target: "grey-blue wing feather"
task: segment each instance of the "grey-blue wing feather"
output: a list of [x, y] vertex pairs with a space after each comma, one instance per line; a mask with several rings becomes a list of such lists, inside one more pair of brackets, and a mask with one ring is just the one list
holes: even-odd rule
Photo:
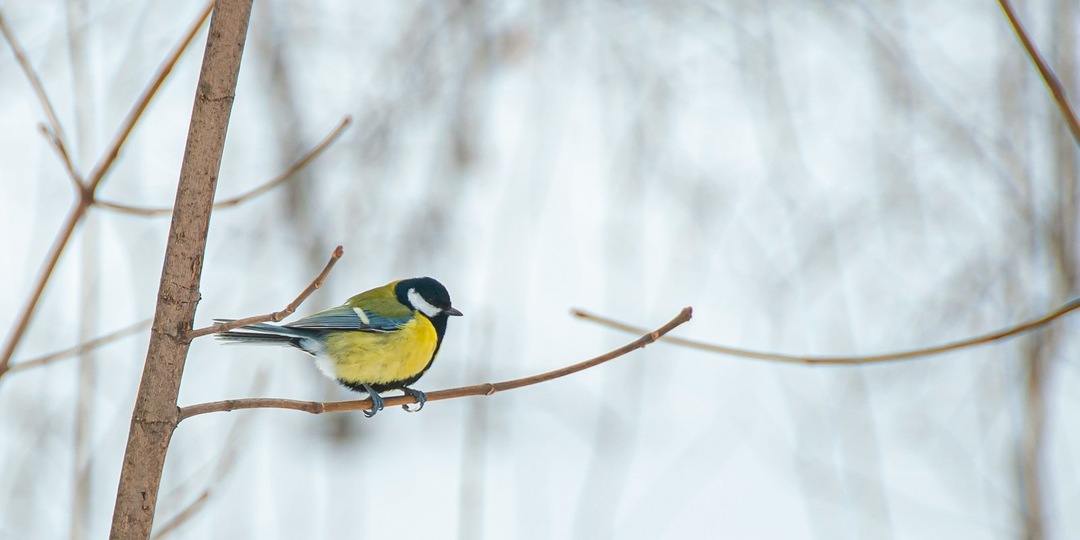
[[367, 310], [363, 310], [363, 317], [353, 308], [347, 305], [342, 305], [298, 320], [284, 326], [295, 328], [317, 330], [356, 330], [370, 332], [391, 332], [399, 329], [410, 321], [412, 317], [395, 318], [381, 317], [373, 314]]

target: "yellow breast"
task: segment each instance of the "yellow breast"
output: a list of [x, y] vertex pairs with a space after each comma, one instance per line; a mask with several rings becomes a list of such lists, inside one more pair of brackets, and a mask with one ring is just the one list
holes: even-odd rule
[[381, 385], [413, 380], [428, 366], [435, 352], [438, 338], [434, 327], [426, 317], [418, 314], [399, 330], [387, 333], [353, 331], [333, 333], [326, 338], [327, 355], [334, 365], [337, 378], [350, 383]]

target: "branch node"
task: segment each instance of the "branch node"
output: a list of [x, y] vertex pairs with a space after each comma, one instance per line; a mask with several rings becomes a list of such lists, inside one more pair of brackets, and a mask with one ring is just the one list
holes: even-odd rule
[[189, 331], [184, 334], [185, 338], [190, 341], [201, 336], [223, 332], [251, 324], [270, 321], [279, 322], [294, 312], [315, 290], [319, 288], [333, 267], [343, 254], [343, 247], [339, 244], [335, 249], [326, 265], [322, 271], [307, 288], [282, 310], [262, 315], [233, 320], [226, 323], [219, 323], [198, 329]]

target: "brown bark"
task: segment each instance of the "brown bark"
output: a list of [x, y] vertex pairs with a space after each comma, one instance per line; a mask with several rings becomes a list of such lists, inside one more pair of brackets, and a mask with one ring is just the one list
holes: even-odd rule
[[200, 294], [199, 287], [209, 221], [251, 8], [251, 0], [218, 0], [212, 16], [179, 181], [148, 351], [133, 413], [112, 522], [111, 538], [149, 538], [161, 476], [168, 446], [179, 419], [177, 398], [189, 344], [187, 333], [191, 328]]

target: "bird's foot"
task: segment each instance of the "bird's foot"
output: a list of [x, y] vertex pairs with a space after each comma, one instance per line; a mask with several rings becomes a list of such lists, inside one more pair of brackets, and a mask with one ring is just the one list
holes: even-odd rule
[[380, 395], [369, 386], [367, 384], [363, 385], [369, 396], [373, 404], [372, 409], [363, 410], [364, 415], [369, 418], [372, 417], [380, 411], [384, 409], [384, 405], [383, 400]]
[[427, 400], [426, 395], [424, 392], [414, 389], [405, 387], [407, 388], [402, 388], [403, 394], [416, 398], [417, 408], [410, 408], [408, 403], [401, 406], [402, 408], [408, 412], [418, 412], [423, 408]]

